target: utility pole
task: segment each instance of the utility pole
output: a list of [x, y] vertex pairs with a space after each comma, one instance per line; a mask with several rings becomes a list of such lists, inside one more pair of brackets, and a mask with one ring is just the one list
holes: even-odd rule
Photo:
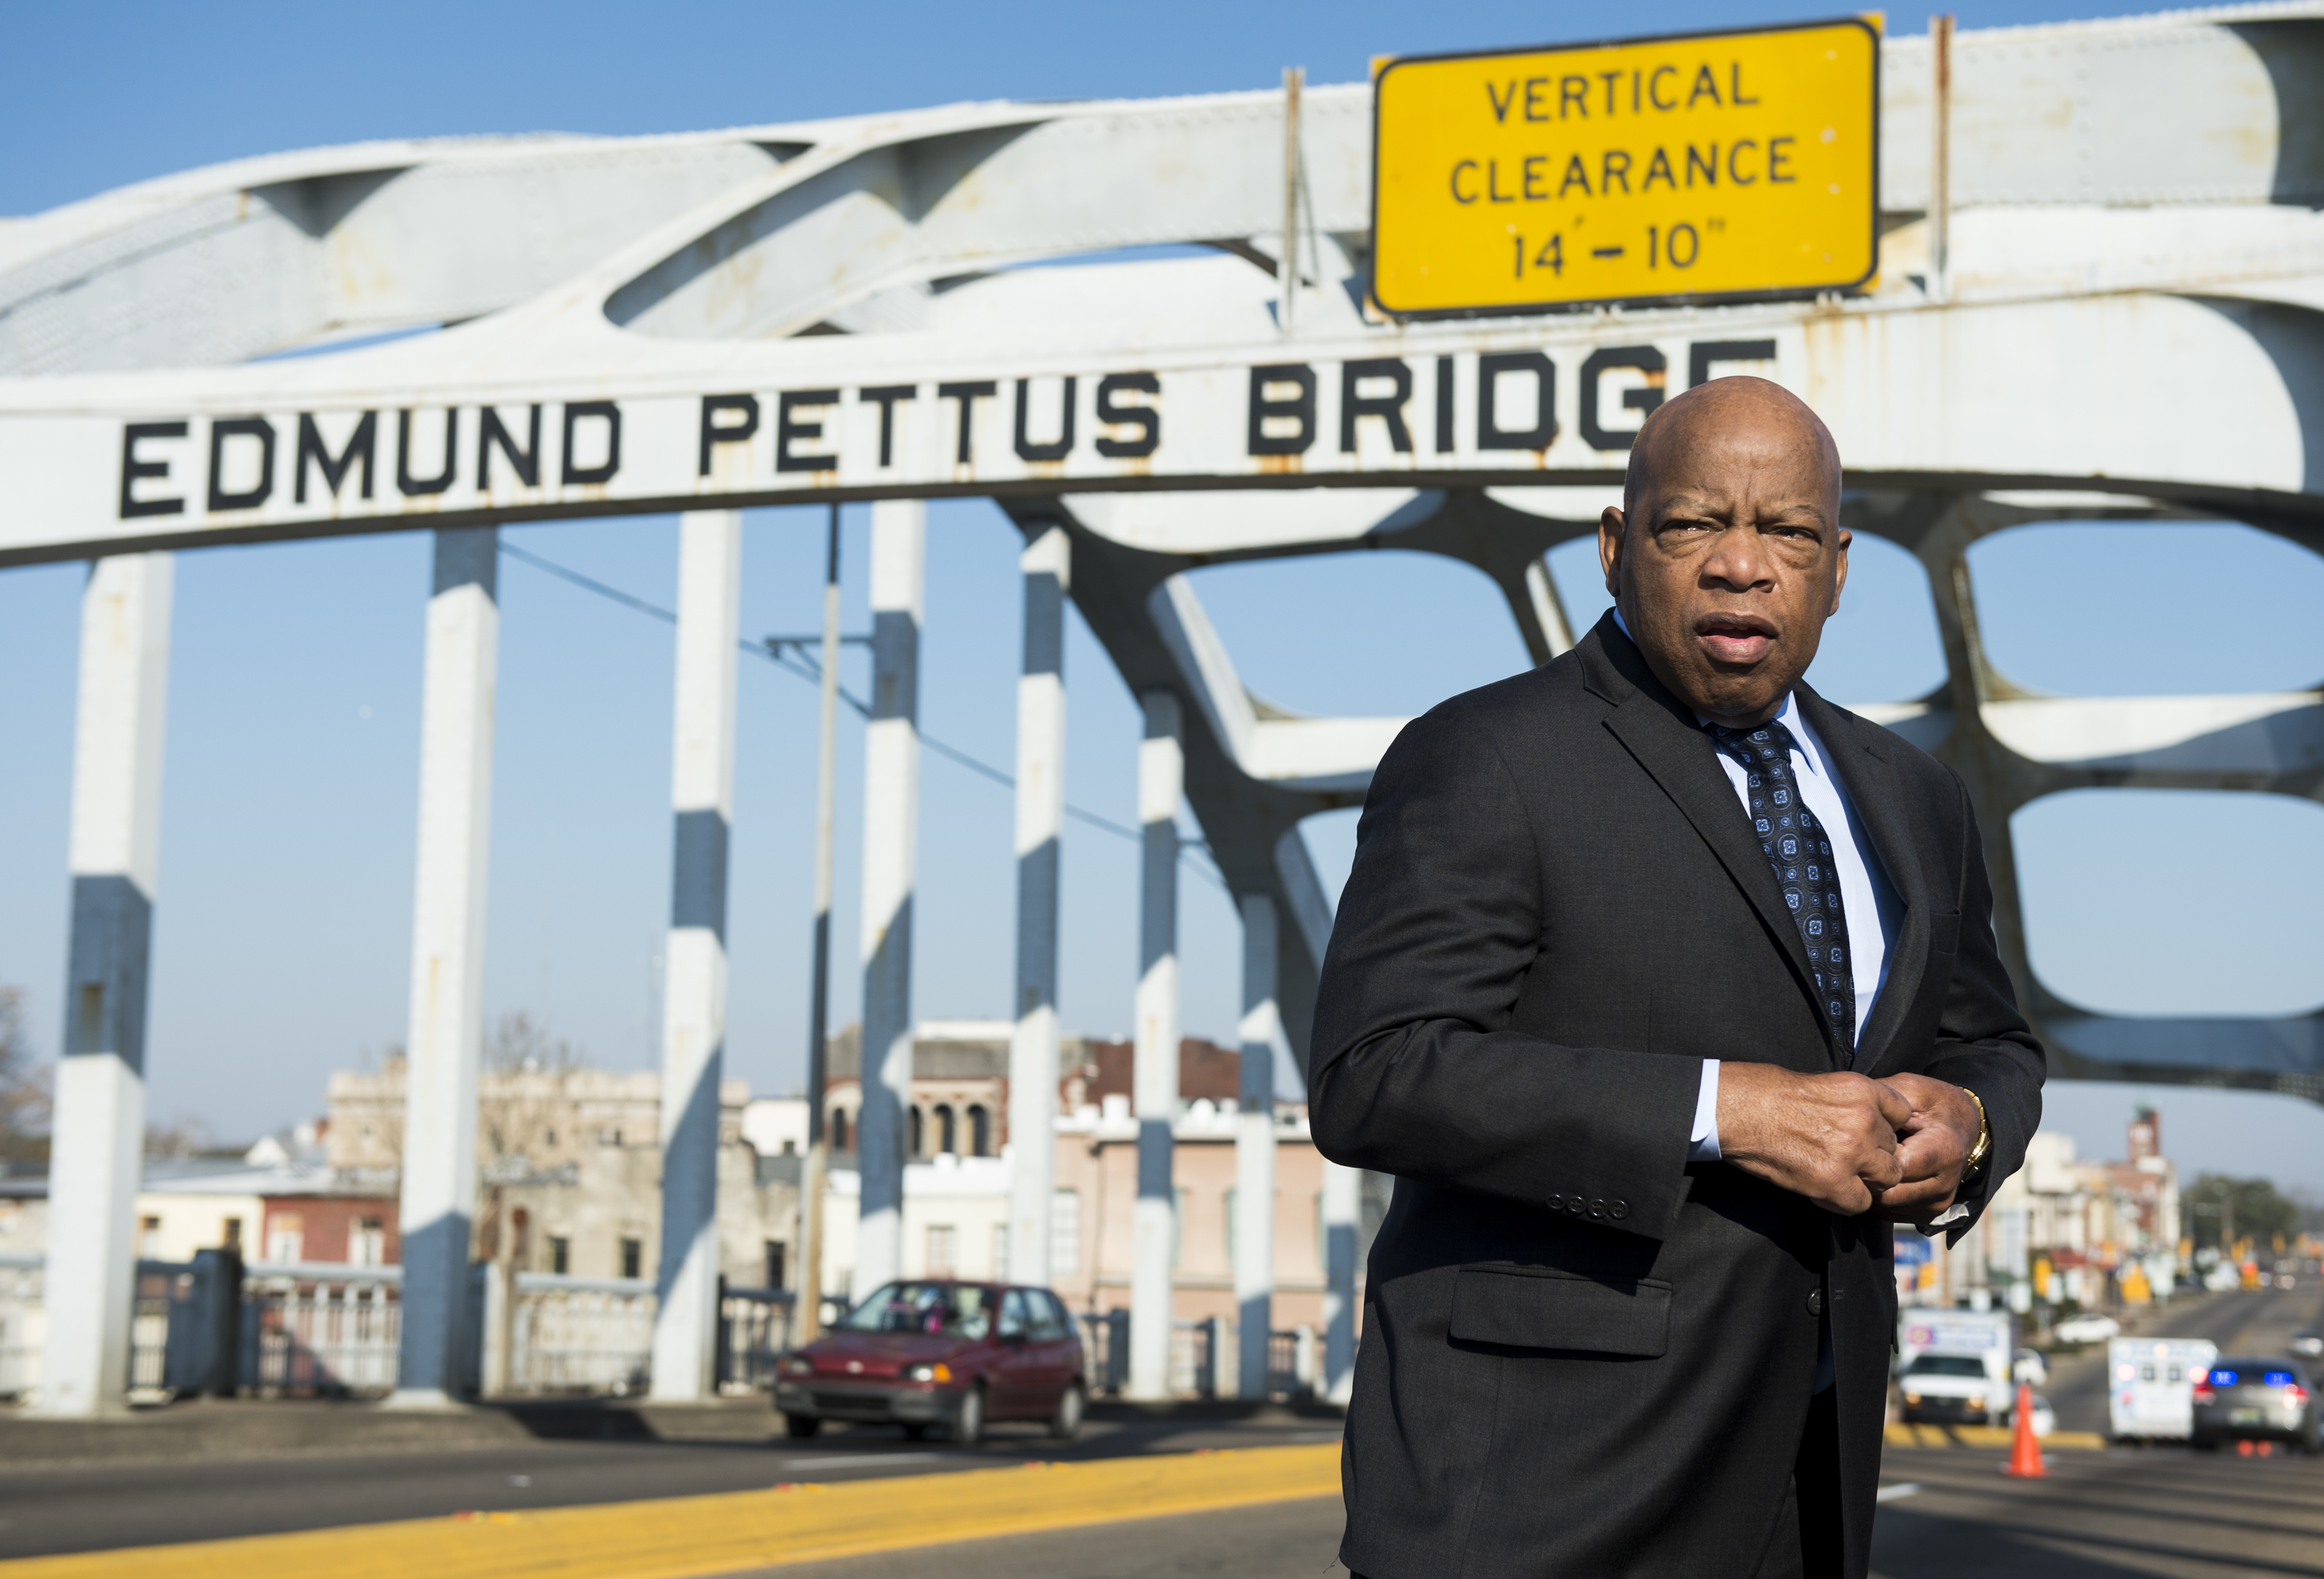
[[1929, 256], [1927, 279], [1931, 294], [1940, 300], [1950, 300], [1950, 224], [1952, 208], [1950, 164], [1952, 84], [1952, 48], [1956, 17], [1951, 13], [1932, 15], [1930, 24], [1932, 118], [1927, 221]]
[[1285, 130], [1284, 162], [1284, 226], [1278, 264], [1281, 330], [1287, 335], [1295, 329], [1299, 264], [1297, 244], [1301, 188], [1300, 125], [1304, 68], [1287, 68], [1284, 74]]
[[812, 973], [807, 1083], [807, 1142], [801, 1196], [799, 1305], [804, 1308], [795, 1325], [798, 1342], [810, 1342], [819, 1334], [822, 1294], [823, 1214], [828, 1161], [824, 1100], [827, 1074], [827, 1018], [834, 863], [837, 689], [840, 636], [840, 506], [835, 502], [829, 510], [821, 653], [819, 736]]

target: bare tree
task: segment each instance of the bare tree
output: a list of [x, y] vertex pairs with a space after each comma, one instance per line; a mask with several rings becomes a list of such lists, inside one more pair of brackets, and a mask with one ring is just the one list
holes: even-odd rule
[[586, 1059], [567, 1039], [555, 1037], [523, 1011], [503, 1014], [487, 1039], [480, 1092], [478, 1140], [480, 1160], [488, 1177], [496, 1165], [521, 1165], [556, 1149], [552, 1132], [559, 1110], [565, 1107], [569, 1076], [587, 1065]]
[[[585, 1057], [566, 1039], [556, 1037], [522, 1010], [502, 1014], [486, 1039], [479, 1094], [478, 1122], [478, 1191], [475, 1251], [482, 1259], [500, 1260], [513, 1253], [515, 1236], [502, 1233], [503, 1189], [540, 1170], [560, 1147], [559, 1122], [571, 1123], [570, 1077], [587, 1066]], [[574, 1137], [565, 1135], [561, 1143], [569, 1146]]]
[[208, 1129], [199, 1119], [181, 1117], [169, 1123], [148, 1123], [143, 1150], [146, 1157], [160, 1159], [183, 1159], [213, 1154], [216, 1149]]
[[23, 989], [0, 984], [0, 1168], [15, 1161], [35, 1161], [45, 1158], [52, 1103], [50, 1069], [35, 1065], [23, 1027]]

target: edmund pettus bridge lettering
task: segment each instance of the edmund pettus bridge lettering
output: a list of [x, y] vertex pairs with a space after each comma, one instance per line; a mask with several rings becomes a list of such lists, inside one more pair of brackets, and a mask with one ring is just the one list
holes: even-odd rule
[[1769, 338], [1262, 363], [1238, 368], [874, 383], [637, 400], [542, 401], [504, 405], [387, 407], [138, 420], [116, 424], [112, 497], [121, 521], [350, 519], [575, 506], [603, 500], [796, 497], [834, 488], [1047, 481], [1084, 486], [1112, 476], [1213, 475], [1541, 469], [1560, 444], [1580, 447], [1568, 463], [1598, 469], [1629, 446], [1637, 423], [1663, 400], [1675, 364], [1690, 385], [1725, 371], [1778, 372], [1779, 340]]

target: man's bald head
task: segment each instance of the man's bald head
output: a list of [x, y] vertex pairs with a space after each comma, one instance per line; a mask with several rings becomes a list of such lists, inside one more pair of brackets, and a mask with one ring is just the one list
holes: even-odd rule
[[1629, 632], [1658, 679], [1696, 711], [1726, 724], [1756, 723], [1771, 715], [1815, 656], [1823, 623], [1836, 609], [1846, 575], [1849, 536], [1839, 524], [1841, 469], [1836, 445], [1824, 423], [1794, 394], [1766, 380], [1736, 376], [1696, 386], [1655, 410], [1642, 427], [1631, 451], [1622, 507], [1605, 511], [1600, 528], [1601, 566]]
[[1779, 384], [1757, 377], [1733, 375], [1694, 386], [1651, 411], [1634, 441], [1626, 472], [1624, 510], [1632, 511], [1643, 485], [1658, 467], [1672, 464], [1709, 435], [1732, 431], [1738, 425], [1764, 425], [1777, 433], [1787, 432], [1804, 448], [1819, 456], [1828, 480], [1827, 512], [1837, 520], [1842, 471], [1836, 444], [1825, 424], [1805, 402]]

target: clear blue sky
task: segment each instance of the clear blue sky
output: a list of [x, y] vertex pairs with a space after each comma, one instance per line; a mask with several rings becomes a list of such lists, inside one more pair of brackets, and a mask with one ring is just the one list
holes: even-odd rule
[[[1156, 14], [1058, 5], [818, 6], [400, 5], [387, 16], [308, 5], [0, 5], [13, 68], [0, 107], [0, 214], [26, 214], [137, 180], [241, 155], [375, 137], [473, 133], [675, 131], [985, 98], [1145, 96], [1270, 87], [1295, 62], [1321, 82], [1360, 79], [1373, 54], [1600, 37], [1610, 28], [1602, 7], [1506, 4], [1180, 5]], [[425, 540], [401, 536], [192, 553], [180, 559], [151, 1057], [153, 1113], [244, 1137], [318, 1109], [326, 1076], [403, 1037]], [[512, 562], [506, 567], [487, 988], [489, 1012], [525, 1009], [606, 1065], [650, 1065], [652, 965], [668, 902], [670, 643], [666, 628]], [[2037, 968], [2069, 998], [2122, 1012], [2285, 1012], [2323, 1003], [2324, 811], [2303, 802], [2119, 792], [2060, 798], [2018, 819]], [[1995, 658], [2018, 679], [2057, 691], [2121, 694], [2304, 687], [2324, 676], [2324, 563], [2240, 527], [2031, 529], [1982, 546], [1973, 562]], [[1200, 586], [1253, 688], [1287, 706], [1323, 712], [1409, 712], [1519, 667], [1524, 655], [1491, 588], [1463, 567], [1382, 555], [1204, 573]], [[26, 987], [37, 1048], [53, 1051], [64, 960], [64, 854], [78, 568], [0, 571], [0, 980]], [[797, 679], [746, 663], [735, 850], [731, 1068], [764, 1091], [795, 1084], [803, 1050], [813, 692]], [[931, 1018], [1006, 1012], [1012, 889], [1007, 792], [935, 758], [926, 767], [918, 1008]], [[933, 510], [923, 724], [930, 734], [1002, 766], [1011, 762], [1018, 607], [1014, 535], [989, 505], [953, 503]], [[1813, 679], [1846, 701], [1916, 697], [1941, 675], [1924, 583], [1902, 551], [1868, 542]], [[1064, 1016], [1073, 1030], [1117, 1032], [1129, 1024], [1136, 876], [1130, 845], [1076, 823], [1068, 831]], [[2162, 1090], [2172, 1151], [2191, 1166], [2260, 1170], [2324, 1191], [2324, 1112], [2282, 1099]], [[1069, 797], [1118, 821], [1133, 821], [1134, 708], [1093, 641], [1074, 632]], [[818, 525], [809, 513], [753, 514], [745, 543], [745, 632], [803, 631], [816, 623]], [[675, 524], [645, 520], [522, 528], [510, 540], [666, 605], [674, 583]], [[1238, 939], [1223, 894], [1190, 875], [1184, 919], [1189, 1031], [1231, 1036]], [[2131, 1088], [2053, 1086], [2050, 1112], [2093, 1155], [2117, 1152]], [[853, 1015], [857, 732], [844, 735], [837, 1017]], [[1669, 31], [1808, 14], [1786, 6], [1667, 4], [1625, 10], [1618, 32]], [[2109, 14], [2115, 6], [2035, 4], [1963, 6], [1968, 27]], [[1603, 604], [1583, 553], [1556, 562], [1577, 617]], [[1346, 817], [1313, 829], [1319, 861], [1337, 881], [1352, 838]], [[2201, 853], [2171, 835], [2197, 808], [2212, 820]], [[2239, 896], [2233, 932], [2204, 926], [2222, 891]], [[849, 584], [850, 625], [862, 623], [861, 577]]]

